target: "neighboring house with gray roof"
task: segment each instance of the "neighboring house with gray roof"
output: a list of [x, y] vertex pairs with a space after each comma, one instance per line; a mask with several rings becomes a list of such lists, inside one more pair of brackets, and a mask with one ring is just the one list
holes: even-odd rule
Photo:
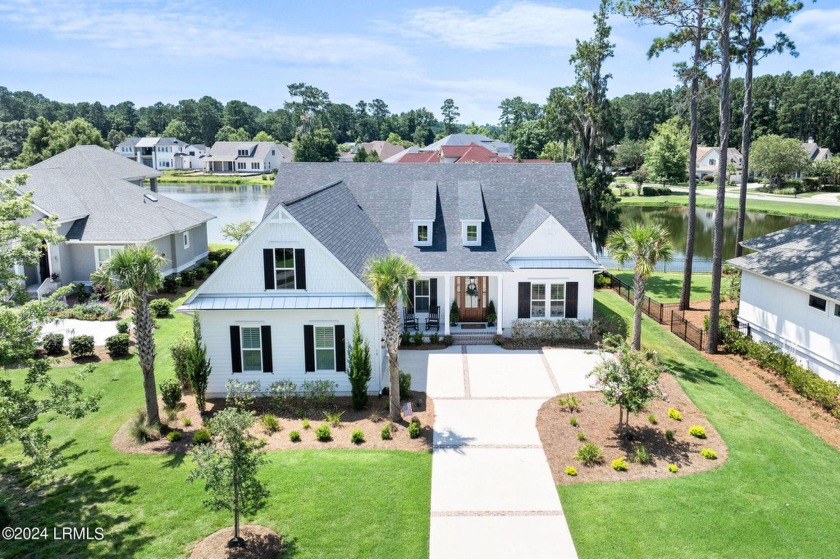
[[114, 253], [128, 245], [148, 243], [154, 245], [167, 262], [162, 271], [166, 274], [182, 271], [205, 259], [208, 251], [206, 223], [214, 216], [143, 188], [144, 179], [156, 180], [160, 173], [140, 163], [135, 162], [97, 146], [77, 146], [21, 171], [0, 171], [0, 178], [10, 177], [19, 172], [26, 173], [29, 177], [23, 190], [33, 192], [35, 212], [28, 221], [33, 222], [53, 214], [58, 218], [58, 232], [67, 239], [63, 244], [45, 247], [40, 264], [36, 266], [19, 267], [17, 273], [25, 277], [27, 286], [38, 286], [47, 280], [51, 274], [58, 274], [62, 285], [77, 282], [90, 283], [90, 274]]
[[448, 135], [433, 143], [427, 146], [419, 148], [420, 152], [433, 151], [438, 151], [442, 148], [450, 146], [458, 146], [463, 147], [468, 146], [473, 143], [486, 148], [500, 156], [513, 158], [515, 153], [515, 145], [511, 143], [503, 142], [499, 140], [490, 138], [482, 134], [475, 134], [458, 133]]
[[748, 325], [753, 338], [774, 343], [793, 356], [803, 365], [829, 380], [840, 382], [840, 252], [837, 247], [840, 236], [840, 219], [815, 225], [804, 224], [743, 242], [743, 246], [758, 252], [730, 260], [730, 264], [742, 270], [741, 300], [739, 311], [739, 322]]
[[252, 142], [216, 142], [212, 147], [208, 155], [203, 158], [204, 167], [207, 172], [222, 173], [263, 173], [278, 169], [281, 163], [292, 162], [292, 152], [287, 146], [273, 142]]
[[[269, 381], [287, 377], [299, 385], [306, 380], [333, 380], [341, 392], [349, 392], [345, 347], [357, 309], [373, 354], [374, 375], [369, 388], [375, 392], [387, 385], [386, 355], [378, 342], [382, 337], [381, 310], [364, 280], [365, 264], [372, 258], [391, 253], [402, 254], [419, 268], [419, 278], [408, 285], [410, 304], [423, 332], [428, 317], [438, 313], [441, 325], [428, 331], [491, 340], [495, 334], [509, 334], [514, 320], [592, 319], [593, 312], [593, 273], [603, 268], [594, 256], [572, 169], [569, 164], [475, 165], [292, 163], [281, 167], [262, 222], [179, 310], [198, 314], [214, 367], [208, 393], [223, 396], [228, 379]], [[460, 315], [450, 323], [450, 310], [454, 302]], [[492, 301], [496, 317], [489, 316]]]
[[190, 169], [197, 169], [204, 168], [200, 161], [207, 151], [206, 145], [191, 145], [174, 137], [145, 137], [141, 138], [131, 137], [118, 144], [114, 151], [127, 158], [157, 170]]

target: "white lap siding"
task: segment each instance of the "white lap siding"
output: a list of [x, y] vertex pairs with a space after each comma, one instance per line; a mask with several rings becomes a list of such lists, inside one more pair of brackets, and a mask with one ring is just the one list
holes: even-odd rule
[[[355, 311], [351, 309], [335, 310], [258, 311], [201, 311], [199, 315], [204, 339], [212, 365], [212, 371], [208, 386], [208, 397], [225, 397], [227, 380], [259, 381], [264, 389], [275, 381], [289, 379], [301, 387], [304, 381], [319, 380], [329, 380], [337, 383], [336, 394], [349, 396], [350, 386], [346, 372], [305, 372], [304, 325], [321, 326], [344, 325], [346, 349], [352, 338]], [[230, 332], [230, 326], [249, 327], [267, 326], [271, 327], [271, 346], [273, 373], [249, 372], [233, 373]], [[363, 334], [370, 344], [373, 371], [369, 387], [370, 394], [378, 393], [385, 384], [381, 369], [382, 353], [379, 341], [381, 337], [379, 322], [379, 311], [375, 309], [364, 309], [359, 311]], [[349, 359], [349, 349], [346, 354]]]
[[[503, 303], [502, 323], [505, 335], [509, 335], [512, 322], [518, 318], [519, 296], [519, 282], [525, 282], [540, 284], [554, 284], [574, 282], [578, 282], [577, 319], [593, 319], [594, 274], [592, 270], [568, 269], [521, 269], [502, 275]], [[548, 297], [549, 288], [545, 291]], [[546, 301], [547, 307], [550, 302]]]

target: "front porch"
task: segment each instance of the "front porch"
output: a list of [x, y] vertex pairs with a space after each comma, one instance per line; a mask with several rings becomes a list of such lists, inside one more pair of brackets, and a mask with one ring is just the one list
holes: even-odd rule
[[[502, 274], [454, 273], [445, 275], [439, 274], [420, 274], [417, 280], [409, 282], [408, 289], [410, 302], [408, 308], [413, 309], [417, 324], [417, 329], [427, 335], [436, 331], [444, 335], [463, 334], [486, 335], [501, 335], [503, 331], [502, 302]], [[430, 314], [434, 315], [435, 309], [439, 309], [439, 318], [440, 326], [436, 329], [432, 327], [427, 329], [427, 324]], [[405, 330], [405, 313], [402, 313], [403, 326]], [[452, 315], [457, 307], [457, 318]]]

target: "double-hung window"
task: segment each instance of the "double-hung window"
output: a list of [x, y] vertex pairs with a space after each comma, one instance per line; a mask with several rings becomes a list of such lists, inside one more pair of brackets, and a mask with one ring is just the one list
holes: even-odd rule
[[428, 225], [418, 225], [417, 230], [417, 242], [423, 243], [428, 242]]
[[243, 371], [248, 372], [261, 372], [263, 369], [262, 361], [261, 330], [259, 327], [241, 327], [241, 335], [242, 361]]
[[809, 306], [820, 311], [825, 312], [827, 308], [827, 300], [817, 297], [813, 295], [809, 295]]
[[429, 312], [430, 300], [430, 280], [415, 280], [415, 291], [414, 295], [415, 305], [415, 311], [423, 313]]
[[545, 298], [546, 294], [546, 284], [537, 284], [535, 283], [531, 285], [531, 318], [545, 318], [546, 314], [545, 310], [546, 308], [546, 302]]
[[244, 162], [237, 162], [237, 169], [244, 170], [246, 169], [246, 163]]
[[98, 268], [105, 262], [118, 252], [122, 251], [123, 247], [117, 246], [113, 246], [111, 247], [96, 247], [95, 251], [96, 263], [96, 268]]
[[550, 289], [550, 294], [551, 298], [550, 303], [550, 317], [555, 318], [563, 318], [565, 315], [565, 284], [551, 284]]
[[295, 264], [294, 249], [290, 248], [274, 248], [275, 262], [275, 276], [276, 278], [275, 289], [296, 289], [295, 276]]
[[834, 316], [840, 318], [840, 303], [834, 303]]
[[474, 243], [478, 241], [478, 225], [466, 225], [466, 239], [467, 243]]
[[315, 329], [315, 359], [317, 371], [332, 371], [336, 370], [335, 353], [335, 330], [333, 326], [317, 326]]

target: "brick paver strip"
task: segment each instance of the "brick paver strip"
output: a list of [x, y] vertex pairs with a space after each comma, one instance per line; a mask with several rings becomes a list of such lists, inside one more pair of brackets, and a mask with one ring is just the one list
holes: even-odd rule
[[466, 344], [461, 346], [462, 358], [462, 364], [464, 379], [464, 389], [466, 398], [471, 398], [471, 393], [469, 375], [469, 370], [467, 352], [467, 348]]
[[535, 400], [543, 402], [547, 399], [546, 397], [522, 396], [521, 397], [515, 396], [499, 396], [473, 397], [445, 396], [438, 396], [433, 398], [434, 401], [447, 400], [474, 400], [497, 401], [502, 401]]
[[539, 352], [542, 362], [551, 382], [556, 394], [560, 394], [561, 390], [549, 363], [545, 354], [541, 348]]
[[429, 514], [433, 517], [443, 517], [498, 516], [510, 517], [515, 516], [564, 516], [563, 511], [558, 511], [535, 510], [533, 511], [433, 511]]
[[457, 449], [461, 448], [478, 449], [539, 449], [543, 448], [542, 445], [532, 444], [483, 444], [461, 443], [436, 443], [433, 445], [435, 449]]

